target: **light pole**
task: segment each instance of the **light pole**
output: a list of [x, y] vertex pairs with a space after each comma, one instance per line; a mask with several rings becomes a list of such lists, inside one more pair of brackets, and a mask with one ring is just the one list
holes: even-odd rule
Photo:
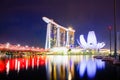
[[116, 24], [116, 0], [114, 0], [114, 55], [116, 59], [117, 53], [117, 37]]
[[110, 51], [110, 56], [111, 54], [111, 33], [112, 27], [110, 26], [108, 26], [109, 34], [109, 39], [110, 43], [109, 41]]

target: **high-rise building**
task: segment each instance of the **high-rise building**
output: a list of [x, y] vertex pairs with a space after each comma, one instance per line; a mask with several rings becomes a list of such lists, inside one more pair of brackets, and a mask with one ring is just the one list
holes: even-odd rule
[[74, 32], [76, 31], [71, 28], [66, 28], [60, 25], [59, 25], [52, 20], [46, 17], [43, 17], [43, 19], [47, 24], [47, 29], [46, 38], [45, 49], [56, 47], [66, 47], [64, 46], [68, 47], [74, 44]]

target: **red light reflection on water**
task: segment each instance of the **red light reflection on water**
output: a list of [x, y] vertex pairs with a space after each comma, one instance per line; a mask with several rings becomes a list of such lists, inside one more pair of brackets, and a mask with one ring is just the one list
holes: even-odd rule
[[3, 72], [5, 70], [5, 66], [4, 62], [0, 60], [0, 72]]
[[28, 68], [32, 68], [36, 67], [43, 66], [45, 65], [45, 61], [46, 57], [42, 56], [36, 56], [34, 57], [22, 58], [8, 59], [4, 60], [0, 60], [0, 73], [3, 72], [7, 71], [6, 72], [6, 74], [9, 74], [9, 71], [15, 70], [15, 71], [19, 72], [21, 68], [22, 69], [26, 69], [27, 71]]

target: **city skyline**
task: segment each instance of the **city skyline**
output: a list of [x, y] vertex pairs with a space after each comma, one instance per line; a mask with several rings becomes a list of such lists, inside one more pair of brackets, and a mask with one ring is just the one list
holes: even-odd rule
[[[4, 43], [9, 42], [13, 44], [19, 44], [26, 45], [43, 47], [44, 49], [46, 36], [47, 25], [42, 19], [43, 16], [45, 16], [51, 19], [52, 19], [59, 24], [65, 27], [67, 27], [72, 26], [75, 31], [75, 45], [78, 45], [76, 39], [78, 39], [80, 34], [85, 34], [85, 39], [88, 31], [94, 30], [98, 39], [99, 42], [104, 41], [106, 44], [105, 48], [109, 46], [109, 35], [108, 26], [113, 26], [114, 14], [114, 3], [113, 5], [114, 0], [101, 0], [97, 1], [91, 0], [93, 1], [88, 0], [82, 1], [84, 0], [73, 0], [75, 1], [69, 0], [70, 1], [66, 0], [67, 1], [61, 0], [36, 0], [27, 1], [27, 0], [22, 1], [18, 1], [12, 0], [13, 1], [6, 0], [0, 2], [0, 12], [1, 10], [0, 17], [0, 43]], [[119, 24], [120, 18], [120, 8], [119, 10], [120, 5], [120, 1], [119, 0], [115, 0], [117, 1], [116, 7], [117, 23], [117, 31], [120, 31], [120, 22]], [[112, 32], [112, 47], [113, 45], [113, 33], [113, 29]]]

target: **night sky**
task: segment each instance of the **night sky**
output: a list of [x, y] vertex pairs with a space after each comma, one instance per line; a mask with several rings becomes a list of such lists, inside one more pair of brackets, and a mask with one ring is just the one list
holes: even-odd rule
[[[47, 25], [42, 19], [43, 16], [45, 16], [52, 19], [59, 24], [66, 27], [72, 26], [76, 31], [75, 34], [75, 45], [78, 45], [76, 41], [76, 39], [78, 39], [80, 34], [84, 34], [86, 39], [89, 30], [94, 30], [98, 39], [98, 42], [102, 42], [102, 41], [106, 43], [106, 49], [109, 45], [109, 35], [108, 26], [113, 26], [114, 11], [114, 7], [113, 0], [0, 0], [0, 43], [4, 43], [9, 42], [13, 44], [18, 44], [18, 43], [22, 45], [36, 46], [43, 47], [44, 49], [45, 42]], [[117, 2], [116, 6], [117, 26], [117, 30], [120, 31], [120, 0], [116, 0]], [[112, 38], [113, 36], [113, 29], [112, 31]], [[113, 40], [112, 43], [113, 45]]]

